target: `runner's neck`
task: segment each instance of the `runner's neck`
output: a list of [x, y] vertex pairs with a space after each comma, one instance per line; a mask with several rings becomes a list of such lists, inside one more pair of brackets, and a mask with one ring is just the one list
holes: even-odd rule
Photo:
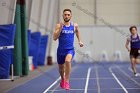
[[64, 22], [64, 25], [67, 27], [71, 26], [70, 25], [70, 21], [68, 22]]

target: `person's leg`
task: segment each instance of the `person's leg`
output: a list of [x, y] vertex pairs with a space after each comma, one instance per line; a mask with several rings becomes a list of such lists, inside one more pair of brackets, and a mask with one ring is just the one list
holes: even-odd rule
[[61, 88], [65, 88], [65, 80], [64, 76], [65, 70], [65, 56], [62, 51], [62, 54], [60, 50], [58, 50], [57, 53], [57, 60], [58, 64], [59, 72], [61, 78], [60, 85]]
[[[140, 62], [140, 56], [138, 56], [136, 60], [136, 64], [139, 64]], [[138, 73], [136, 73], [135, 76], [140, 76], [140, 74]]]
[[136, 58], [132, 57], [130, 58], [131, 62], [132, 69], [134, 74], [136, 74]]
[[69, 83], [71, 70], [71, 66], [72, 54], [67, 54], [65, 60], [65, 89], [68, 90], [70, 89], [70, 84]]
[[65, 89], [65, 79], [64, 75], [65, 71], [65, 64], [59, 64], [59, 72], [61, 77], [60, 86], [61, 88]]
[[72, 50], [68, 50], [65, 60], [65, 81], [66, 79], [65, 85], [65, 89], [68, 90], [70, 89], [70, 84], [69, 83], [71, 70], [71, 62], [73, 58], [75, 53], [74, 49], [70, 49]]
[[136, 64], [140, 64], [140, 58], [136, 58]]
[[69, 82], [70, 75], [71, 71], [71, 64], [72, 58], [72, 54], [67, 54], [66, 58], [65, 59], [65, 80]]
[[140, 62], [140, 50], [138, 50], [138, 52], [136, 56], [136, 64], [139, 64]]
[[65, 53], [63, 53], [63, 51], [59, 49], [57, 51], [57, 59], [59, 71], [60, 77], [61, 75], [61, 80], [64, 80], [64, 76], [65, 66]]
[[61, 80], [64, 80], [65, 66], [65, 64], [59, 64], [59, 71], [61, 78]]

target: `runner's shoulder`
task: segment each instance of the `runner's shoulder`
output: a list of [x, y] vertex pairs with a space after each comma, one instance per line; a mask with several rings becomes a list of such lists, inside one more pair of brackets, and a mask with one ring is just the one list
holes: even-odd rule
[[128, 41], [132, 40], [131, 39], [131, 35], [128, 35], [127, 38]]

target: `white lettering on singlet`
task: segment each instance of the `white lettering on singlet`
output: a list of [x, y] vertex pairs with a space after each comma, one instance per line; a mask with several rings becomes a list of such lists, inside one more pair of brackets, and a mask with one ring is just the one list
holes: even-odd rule
[[138, 42], [140, 40], [138, 39], [133, 39], [135, 40], [131, 40], [131, 42]]
[[72, 30], [62, 30], [62, 33], [66, 33], [66, 34], [70, 33], [74, 33], [74, 31]]

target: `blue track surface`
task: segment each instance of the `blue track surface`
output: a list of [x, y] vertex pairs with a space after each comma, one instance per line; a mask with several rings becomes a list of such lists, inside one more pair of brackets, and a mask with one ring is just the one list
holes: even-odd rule
[[[43, 74], [15, 88], [8, 91], [7, 93], [140, 93], [140, 76], [136, 77], [133, 74], [130, 67], [130, 63], [107, 63], [103, 62], [105, 63], [82, 63], [74, 64], [72, 69], [70, 82], [71, 86], [71, 90], [67, 91], [63, 89], [60, 88], [59, 84], [60, 80], [58, 72], [58, 67], [56, 67], [47, 71], [48, 72], [40, 72]], [[137, 71], [140, 72], [140, 65], [137, 66]]]

